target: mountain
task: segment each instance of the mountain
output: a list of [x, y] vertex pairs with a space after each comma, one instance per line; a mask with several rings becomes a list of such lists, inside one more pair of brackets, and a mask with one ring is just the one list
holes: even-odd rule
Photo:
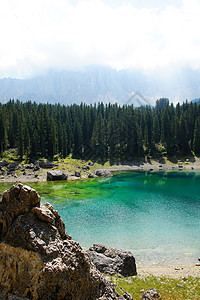
[[194, 103], [197, 102], [195, 103], [200, 104], [200, 98], [195, 98], [197, 99], [193, 99], [192, 102]]
[[200, 93], [200, 71], [189, 68], [181, 68], [173, 72], [165, 72], [165, 70], [158, 70], [147, 74], [140, 70], [126, 69], [118, 71], [109, 67], [101, 66], [89, 66], [81, 70], [71, 71], [51, 71], [43, 75], [27, 79], [18, 79], [6, 78], [0, 79], [0, 101], [4, 103], [11, 99], [18, 99], [22, 101], [30, 101], [67, 104], [86, 102], [89, 103], [100, 102], [98, 101], [123, 104], [132, 103], [136, 106], [143, 104], [153, 104], [158, 99], [162, 97], [169, 98], [171, 102], [181, 102], [196, 98]]

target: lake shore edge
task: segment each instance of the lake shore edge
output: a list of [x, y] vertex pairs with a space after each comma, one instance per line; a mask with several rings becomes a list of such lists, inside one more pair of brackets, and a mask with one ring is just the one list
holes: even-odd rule
[[[113, 172], [134, 171], [181, 171], [200, 171], [200, 158], [192, 158], [185, 161], [180, 160], [176, 162], [172, 162], [167, 160], [163, 158], [161, 164], [159, 161], [151, 159], [147, 161], [143, 160], [137, 160], [132, 162], [128, 162], [116, 164], [111, 165], [105, 164], [94, 163], [94, 165], [87, 173], [83, 172], [80, 172], [81, 177], [77, 177], [73, 174], [75, 170], [82, 171], [80, 165], [76, 166], [76, 161], [82, 163], [82, 166], [88, 163], [80, 160], [74, 160], [72, 166], [68, 163], [62, 163], [60, 167], [54, 167], [53, 170], [61, 170], [68, 175], [67, 181], [75, 180], [88, 179], [88, 174], [91, 173], [95, 174], [95, 170], [102, 169]], [[47, 175], [48, 169], [44, 168], [40, 168], [39, 172], [25, 172], [18, 174], [9, 175], [5, 174], [4, 176], [0, 176], [0, 183], [13, 183], [17, 182], [28, 183], [32, 183], [43, 182], [47, 180]], [[58, 165], [56, 161], [54, 165]]]
[[137, 276], [142, 277], [152, 276], [159, 277], [167, 277], [176, 279], [180, 278], [189, 277], [200, 277], [200, 267], [192, 265], [181, 265], [173, 266], [175, 265], [157, 266], [151, 265], [147, 266], [143, 266], [137, 265]]

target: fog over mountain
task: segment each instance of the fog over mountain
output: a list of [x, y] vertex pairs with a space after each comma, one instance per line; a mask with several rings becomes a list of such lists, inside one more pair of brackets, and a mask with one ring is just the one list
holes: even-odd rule
[[101, 101], [121, 104], [132, 103], [136, 106], [143, 104], [154, 104], [156, 100], [162, 97], [170, 98], [170, 102], [181, 103], [187, 99], [188, 101], [200, 97], [200, 71], [188, 67], [180, 68], [174, 72], [159, 69], [159, 70], [147, 73], [135, 69], [126, 69], [118, 71], [109, 67], [101, 66], [89, 66], [81, 70], [67, 71], [50, 71], [44, 75], [39, 76], [27, 79], [18, 79], [6, 78], [0, 79], [0, 102], [4, 103], [11, 99], [18, 99], [21, 101], [32, 101], [41, 102], [68, 104], [85, 102], [89, 104]]

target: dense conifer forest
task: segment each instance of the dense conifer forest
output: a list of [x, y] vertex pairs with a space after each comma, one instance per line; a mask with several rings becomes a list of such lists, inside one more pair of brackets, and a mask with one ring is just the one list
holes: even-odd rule
[[119, 106], [118, 104], [106, 104], [100, 103], [93, 105], [84, 104], [67, 106], [58, 104], [40, 104], [29, 102], [24, 103], [12, 100], [5, 104], [0, 104], [0, 150], [1, 156], [6, 149], [11, 148], [17, 148], [19, 156], [21, 160], [25, 157], [29, 159], [34, 159], [40, 157], [52, 159], [56, 154], [64, 158], [70, 154], [76, 158], [98, 160], [102, 162], [107, 160], [114, 161], [119, 161], [132, 160], [147, 155], [158, 157], [165, 155], [169, 157], [191, 155], [191, 154], [200, 155], [200, 105], [190, 102], [174, 105], [169, 103], [169, 99], [163, 98], [156, 101], [155, 107], [147, 106], [143, 106], [136, 108], [132, 105]]

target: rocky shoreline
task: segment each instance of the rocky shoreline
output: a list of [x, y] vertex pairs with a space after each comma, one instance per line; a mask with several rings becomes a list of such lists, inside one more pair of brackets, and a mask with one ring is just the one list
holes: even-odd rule
[[59, 162], [48, 162], [50, 161], [42, 162], [37, 161], [30, 164], [9, 163], [5, 160], [0, 161], [0, 183], [31, 182], [42, 182], [48, 180], [72, 180], [85, 179], [99, 177], [112, 177], [112, 172], [121, 171], [134, 171], [138, 170], [151, 171], [155, 171], [159, 170], [166, 171], [196, 171], [200, 170], [200, 159], [192, 159], [194, 158], [180, 161], [174, 163], [163, 161], [163, 163], [154, 160], [148, 161], [137, 161], [130, 163], [126, 163], [117, 165], [109, 166], [96, 164], [91, 162], [87, 163], [82, 161], [81, 164], [76, 164], [76, 161], [71, 165], [63, 161]]

